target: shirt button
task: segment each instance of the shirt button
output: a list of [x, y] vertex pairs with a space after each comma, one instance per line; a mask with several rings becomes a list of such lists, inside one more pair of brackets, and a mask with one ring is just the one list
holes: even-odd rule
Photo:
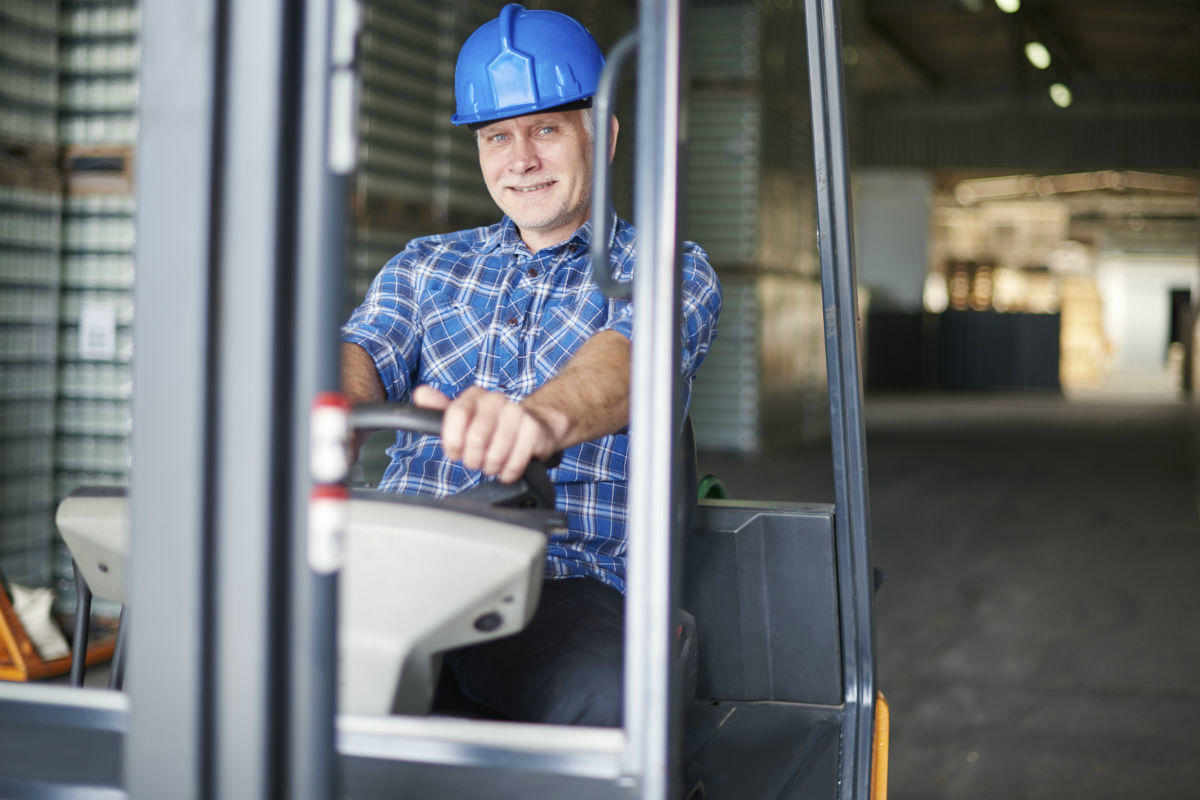
[[527, 271], [527, 275], [531, 278], [535, 278], [539, 275], [538, 270], [534, 267], [530, 267]]
[[507, 320], [507, 324], [514, 327], [518, 325], [519, 321], [516, 316], [512, 316]]

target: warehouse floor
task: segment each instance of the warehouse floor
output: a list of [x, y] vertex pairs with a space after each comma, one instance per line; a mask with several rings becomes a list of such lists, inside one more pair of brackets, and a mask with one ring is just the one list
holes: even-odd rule
[[[1200, 598], [1195, 586], [1200, 564], [1195, 430], [1189, 408], [1178, 402], [1102, 398], [1080, 402], [1034, 395], [868, 398], [867, 407], [874, 563], [885, 572], [885, 583], [876, 600], [878, 678], [892, 705], [890, 797], [894, 800], [953, 798], [1179, 798], [1200, 796]], [[827, 500], [833, 497], [827, 444], [753, 459], [704, 452], [700, 469], [720, 474], [736, 498]], [[766, 440], [792, 439], [784, 430]]]

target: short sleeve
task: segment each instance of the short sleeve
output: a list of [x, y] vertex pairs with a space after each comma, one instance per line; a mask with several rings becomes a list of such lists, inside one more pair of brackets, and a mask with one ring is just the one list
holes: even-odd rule
[[411, 243], [406, 250], [388, 261], [370, 284], [363, 301], [341, 328], [342, 340], [362, 347], [372, 358], [389, 401], [402, 401], [407, 399], [419, 358], [421, 318], [416, 303], [413, 283], [415, 254]]
[[[694, 377], [715, 338], [722, 301], [720, 284], [704, 250], [693, 242], [685, 242], [682, 257], [681, 310], [681, 374], [688, 378]], [[628, 300], [609, 299], [610, 314], [603, 330], [614, 330], [633, 340], [633, 304]], [[631, 280], [633, 263], [631, 257], [627, 263], [622, 263], [614, 273], [619, 280]]]
[[628, 339], [632, 341], [633, 313], [632, 304], [627, 300], [610, 299], [608, 299], [609, 312], [607, 320], [601, 330], [611, 330], [619, 333]]
[[720, 284], [704, 250], [694, 242], [685, 242], [682, 263], [681, 310], [681, 373], [688, 378], [693, 377], [702, 363], [716, 337], [718, 320], [722, 305], [722, 296]]

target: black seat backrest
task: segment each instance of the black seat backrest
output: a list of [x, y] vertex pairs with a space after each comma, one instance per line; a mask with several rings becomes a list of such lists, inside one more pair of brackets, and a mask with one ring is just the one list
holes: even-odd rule
[[768, 700], [836, 705], [842, 702], [842, 675], [832, 505], [716, 500], [699, 502], [685, 546], [683, 604], [696, 617], [699, 643], [698, 697], [719, 700]]

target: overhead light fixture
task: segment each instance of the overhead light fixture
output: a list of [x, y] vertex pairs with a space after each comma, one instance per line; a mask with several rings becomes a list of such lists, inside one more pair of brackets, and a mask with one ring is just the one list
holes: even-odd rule
[[1053, 102], [1061, 108], [1066, 108], [1072, 104], [1072, 94], [1069, 88], [1065, 84], [1059, 83], [1054, 83], [1049, 88], [1049, 94]]
[[1020, 8], [1020, 0], [995, 0], [996, 4], [1003, 12], [1011, 14], [1017, 12]]
[[1042, 43], [1035, 41], [1027, 42], [1024, 49], [1026, 57], [1033, 66], [1040, 70], [1048, 68], [1051, 62], [1051, 55], [1048, 49]]

